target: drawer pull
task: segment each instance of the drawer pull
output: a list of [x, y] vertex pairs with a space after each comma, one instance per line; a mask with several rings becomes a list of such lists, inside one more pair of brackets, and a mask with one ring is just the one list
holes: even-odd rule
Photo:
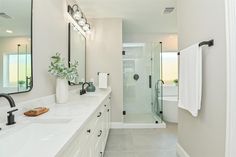
[[109, 110], [111, 109], [107, 109], [107, 112], [111, 111]]
[[96, 117], [101, 117], [102, 113], [103, 112], [99, 112], [99, 115]]
[[91, 133], [91, 129], [90, 129], [86, 131], [88, 132], [86, 133]]
[[106, 105], [105, 103], [104, 107], [108, 106]]
[[100, 132], [98, 136], [99, 137], [101, 137], [102, 133], [102, 130], [100, 130]]

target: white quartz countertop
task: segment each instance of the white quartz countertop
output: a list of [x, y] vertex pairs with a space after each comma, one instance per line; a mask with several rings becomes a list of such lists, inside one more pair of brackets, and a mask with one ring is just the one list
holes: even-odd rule
[[32, 118], [33, 117], [27, 117], [21, 114], [16, 117], [16, 124], [11, 126], [4, 126], [0, 133], [0, 157], [52, 157], [56, 156], [62, 149], [82, 127], [86, 123], [89, 118], [109, 95], [111, 93], [111, 89], [109, 88], [105, 90], [98, 90], [94, 93], [90, 93], [80, 96], [78, 92], [71, 92], [70, 97], [68, 103], [64, 104], [48, 104], [49, 112], [40, 116]]

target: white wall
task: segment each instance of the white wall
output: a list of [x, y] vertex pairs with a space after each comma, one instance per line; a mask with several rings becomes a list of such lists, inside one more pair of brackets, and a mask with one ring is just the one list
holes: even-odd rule
[[[67, 59], [68, 49], [68, 40], [67, 42], [68, 34], [68, 26], [64, 14], [67, 8], [65, 0], [34, 0], [33, 21], [33, 74], [34, 78], [33, 82], [34, 86], [32, 91], [24, 94], [18, 94], [13, 96], [16, 102], [26, 101], [31, 99], [40, 97], [50, 95], [55, 93], [55, 78], [51, 76], [48, 72], [48, 66], [50, 62], [50, 57], [56, 53], [56, 52], [60, 52]], [[0, 107], [7, 106], [3, 104], [6, 104], [9, 106], [6, 101], [1, 99], [4, 103], [0, 102]]]
[[179, 33], [178, 31], [179, 39], [179, 48], [182, 49], [199, 41], [214, 39], [216, 44], [211, 48], [205, 47], [203, 53], [203, 79], [202, 108], [197, 118], [193, 118], [188, 112], [180, 109], [179, 112], [179, 118], [178, 137], [180, 145], [184, 148], [191, 157], [225, 157], [225, 145], [226, 111], [226, 59], [225, 14], [224, 0], [178, 0], [178, 13]]
[[93, 27], [93, 31], [90, 37], [87, 41], [86, 64], [87, 73], [86, 76], [87, 79], [94, 78], [97, 85], [97, 72], [105, 72], [110, 73], [109, 79], [109, 83], [112, 89], [112, 122], [122, 122], [123, 98], [123, 82], [122, 59], [122, 19], [118, 18], [108, 18], [106, 19], [90, 19], [91, 24]]
[[124, 31], [123, 36], [123, 43], [148, 43], [155, 42], [160, 43], [158, 42], [163, 42], [163, 51], [166, 52], [177, 52], [178, 50], [178, 37], [176, 33], [125, 33]]

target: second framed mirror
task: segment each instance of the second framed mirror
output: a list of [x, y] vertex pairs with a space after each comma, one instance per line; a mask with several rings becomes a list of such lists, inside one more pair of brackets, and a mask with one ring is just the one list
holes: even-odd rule
[[68, 58], [69, 63], [73, 63], [75, 60], [78, 61], [79, 64], [78, 71], [79, 76], [75, 83], [69, 82], [70, 85], [77, 85], [81, 84], [86, 81], [86, 39], [84, 35], [71, 23], [69, 23], [68, 26], [68, 35], [69, 33], [68, 42], [69, 52], [68, 56], [69, 60]]

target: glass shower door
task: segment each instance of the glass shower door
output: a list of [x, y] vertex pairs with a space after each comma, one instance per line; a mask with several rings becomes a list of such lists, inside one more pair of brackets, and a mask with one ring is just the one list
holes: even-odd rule
[[129, 44], [124, 44], [123, 49], [124, 49], [123, 60], [123, 75], [124, 81], [123, 85], [124, 93], [124, 122], [129, 123], [157, 123], [162, 122], [162, 117], [160, 113], [162, 112], [162, 106], [160, 101], [159, 103], [159, 96], [157, 90], [161, 91], [160, 88], [157, 88], [157, 81], [161, 79], [161, 61], [160, 63], [161, 58], [160, 54], [161, 50], [161, 45], [158, 43], [131, 43]]
[[152, 118], [150, 114], [152, 112], [150, 107], [151, 101], [151, 89], [149, 86], [149, 77], [150, 73], [151, 65], [150, 59], [151, 55], [150, 51], [146, 50], [149, 48], [143, 43], [140, 43], [136, 44], [125, 44], [124, 47], [125, 54], [123, 56], [123, 72], [124, 82], [123, 86], [124, 92], [124, 108], [125, 114], [124, 121], [130, 123], [144, 123], [148, 122], [152, 120]]

